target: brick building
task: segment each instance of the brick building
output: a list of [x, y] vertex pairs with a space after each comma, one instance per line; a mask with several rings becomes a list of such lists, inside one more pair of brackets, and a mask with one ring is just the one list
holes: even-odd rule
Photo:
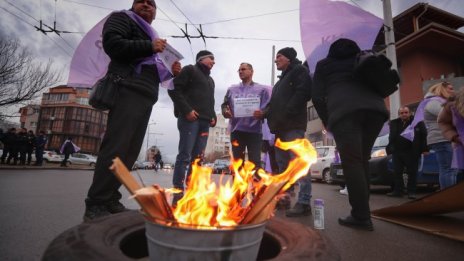
[[98, 152], [102, 137], [106, 128], [108, 113], [93, 109], [88, 103], [89, 89], [83, 88], [73, 88], [62, 85], [56, 87], [50, 88], [48, 93], [43, 94], [37, 130], [44, 130], [49, 136], [49, 143], [46, 149], [53, 150], [58, 150], [67, 137], [72, 137], [75, 144], [80, 147], [82, 152], [86, 153], [97, 154]]

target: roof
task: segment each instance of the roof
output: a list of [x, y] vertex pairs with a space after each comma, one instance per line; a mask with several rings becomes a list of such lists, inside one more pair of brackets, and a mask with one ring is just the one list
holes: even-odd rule
[[[464, 18], [435, 7], [427, 3], [418, 3], [393, 18], [395, 37], [395, 41], [399, 41], [413, 33], [425, 27], [430, 24], [434, 23], [451, 29], [456, 30], [464, 26]], [[384, 46], [384, 31], [382, 28], [377, 36], [374, 46]], [[416, 25], [419, 27], [415, 29]]]

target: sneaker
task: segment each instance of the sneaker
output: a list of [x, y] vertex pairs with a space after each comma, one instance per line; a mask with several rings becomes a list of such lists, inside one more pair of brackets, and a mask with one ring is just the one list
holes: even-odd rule
[[106, 208], [109, 213], [113, 214], [128, 211], [131, 209], [126, 208], [123, 204], [118, 201], [111, 201], [105, 205]]
[[344, 218], [339, 218], [338, 221], [339, 224], [345, 226], [353, 228], [362, 230], [373, 231], [374, 229], [371, 219], [363, 220], [358, 219], [350, 215]]
[[348, 191], [346, 185], [345, 188], [340, 190], [339, 193], [343, 195], [348, 195]]
[[292, 217], [307, 216], [311, 215], [311, 206], [308, 204], [296, 203], [292, 208], [286, 211], [286, 216], [288, 217]]
[[93, 206], [86, 206], [86, 208], [85, 213], [83, 218], [84, 222], [88, 222], [96, 219], [111, 215], [111, 213], [107, 210], [106, 206], [102, 205], [95, 205]]

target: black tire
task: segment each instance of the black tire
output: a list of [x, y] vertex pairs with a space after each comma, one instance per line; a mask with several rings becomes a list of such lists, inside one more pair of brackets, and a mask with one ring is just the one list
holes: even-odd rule
[[[135, 260], [148, 257], [148, 252], [145, 234], [145, 226], [143, 216], [137, 211], [129, 211], [102, 218], [88, 223], [84, 223], [67, 230], [61, 234], [50, 243], [41, 260], [48, 261], [62, 260], [75, 261], [112, 260], [116, 261], [123, 260]], [[298, 223], [291, 222], [278, 218], [273, 218], [267, 223], [257, 260], [340, 260], [339, 254], [331, 242], [318, 231]]]
[[332, 184], [333, 182], [333, 181], [330, 175], [330, 169], [324, 169], [322, 175], [322, 177], [325, 183], [326, 182], [328, 184]]
[[90, 167], [95, 167], [96, 163], [92, 162], [90, 163]]

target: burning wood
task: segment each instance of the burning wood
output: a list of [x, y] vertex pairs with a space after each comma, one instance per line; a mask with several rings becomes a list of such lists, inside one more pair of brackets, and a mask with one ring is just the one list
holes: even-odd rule
[[[255, 173], [254, 166], [245, 162], [244, 166], [240, 160], [233, 163], [232, 168], [235, 174], [234, 178], [222, 183], [222, 178], [219, 186], [211, 179], [212, 169], [195, 164], [192, 165], [192, 172], [188, 186], [182, 199], [178, 201], [175, 210], [168, 204], [164, 190], [158, 186], [153, 186], [142, 188], [132, 176], [124, 165], [118, 158], [114, 159], [113, 164], [110, 168], [121, 182], [135, 198], [150, 219], [158, 223], [185, 226], [199, 226], [213, 229], [217, 227], [232, 227], [243, 224], [256, 224], [264, 222], [272, 216], [276, 206], [278, 194], [283, 192], [301, 177], [307, 174], [310, 166], [317, 158], [316, 152], [307, 139], [290, 142], [277, 142], [276, 146], [283, 149], [291, 149], [297, 156], [283, 173], [276, 175], [266, 173], [262, 170]], [[260, 176], [258, 181], [255, 175]]]

